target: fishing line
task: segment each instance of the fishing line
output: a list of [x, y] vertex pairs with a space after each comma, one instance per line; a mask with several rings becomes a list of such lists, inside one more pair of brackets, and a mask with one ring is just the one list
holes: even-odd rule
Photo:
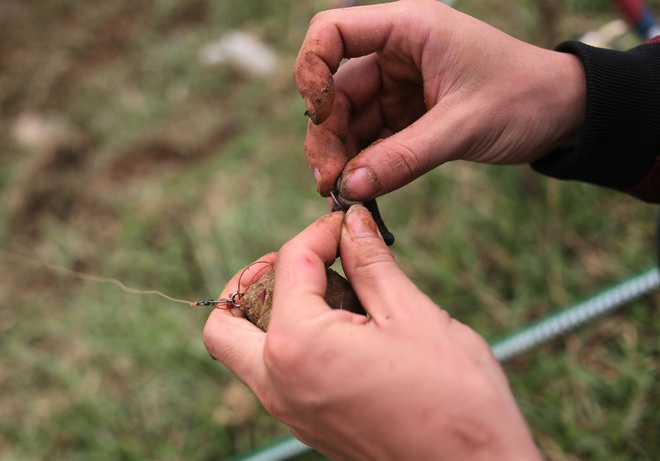
[[61, 266], [40, 260], [24, 256], [3, 250], [0, 250], [0, 258], [23, 265], [45, 270], [91, 282], [112, 284], [124, 291], [129, 293], [147, 295], [156, 295], [173, 302], [182, 303], [194, 307], [205, 305], [200, 302], [196, 302], [175, 298], [168, 295], [157, 290], [146, 290], [129, 287], [119, 280], [115, 278], [90, 274], [77, 271]]
[[[14, 262], [26, 266], [33, 267], [39, 269], [46, 270], [86, 281], [111, 284], [121, 289], [122, 291], [134, 294], [151, 295], [159, 296], [167, 300], [178, 303], [186, 304], [191, 307], [210, 306], [221, 308], [229, 306], [238, 307], [243, 294], [238, 288], [229, 298], [202, 300], [203, 301], [191, 301], [172, 297], [158, 290], [147, 290], [129, 287], [118, 279], [110, 277], [91, 274], [77, 271], [51, 263], [37, 259], [24, 256], [16, 253], [0, 250], [0, 259]], [[243, 275], [246, 271], [253, 266], [259, 264], [268, 264], [272, 266], [272, 263], [267, 261], [256, 261], [245, 268], [241, 273], [238, 280], [238, 285], [240, 289]], [[253, 279], [250, 284], [254, 282]]]

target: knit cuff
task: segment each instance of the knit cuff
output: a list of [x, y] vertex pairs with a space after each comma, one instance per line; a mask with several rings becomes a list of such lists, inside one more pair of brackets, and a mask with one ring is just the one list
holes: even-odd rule
[[544, 174], [561, 179], [573, 179], [622, 190], [628, 189], [641, 181], [653, 166], [660, 151], [660, 44], [646, 44], [625, 52], [592, 47], [577, 41], [569, 41], [558, 45], [557, 51], [575, 54], [582, 62], [585, 71], [587, 88], [586, 115], [582, 133], [577, 146], [573, 149], [555, 150], [532, 164], [534, 169]]

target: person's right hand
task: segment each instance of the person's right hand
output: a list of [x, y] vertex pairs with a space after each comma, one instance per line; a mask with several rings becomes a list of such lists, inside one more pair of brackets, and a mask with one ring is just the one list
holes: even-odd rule
[[[366, 200], [398, 188], [445, 162], [460, 159], [496, 164], [532, 162], [557, 147], [569, 147], [577, 142], [584, 116], [586, 93], [583, 67], [575, 56], [543, 49], [522, 42], [490, 26], [434, 0], [404, 0], [393, 3], [325, 11], [312, 20], [294, 68], [294, 80], [305, 102], [310, 121], [305, 146], [306, 156], [314, 172], [319, 192], [327, 197], [333, 189], [336, 178], [343, 173], [341, 195], [352, 200]], [[343, 58], [351, 59], [339, 68]]]

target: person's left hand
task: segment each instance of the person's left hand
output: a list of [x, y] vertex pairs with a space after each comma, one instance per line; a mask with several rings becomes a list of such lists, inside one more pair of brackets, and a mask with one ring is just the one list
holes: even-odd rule
[[[453, 319], [423, 294], [402, 272], [380, 236], [368, 211], [362, 206], [352, 206], [346, 215], [338, 211], [320, 218], [282, 248], [278, 254], [270, 254], [261, 259], [274, 262], [276, 275], [272, 314], [267, 334], [245, 320], [238, 309], [214, 309], [204, 330], [204, 342], [210, 354], [222, 362], [255, 392], [269, 413], [290, 426], [296, 438], [334, 459], [371, 460], [431, 459], [436, 460], [479, 459], [536, 460], [540, 458], [501, 369], [486, 342], [471, 329]], [[324, 301], [326, 282], [325, 267], [334, 261], [339, 246], [345, 271], [369, 316], [331, 309]], [[240, 280], [256, 280], [269, 266], [252, 265]], [[238, 273], [220, 296], [226, 297], [238, 284]]]

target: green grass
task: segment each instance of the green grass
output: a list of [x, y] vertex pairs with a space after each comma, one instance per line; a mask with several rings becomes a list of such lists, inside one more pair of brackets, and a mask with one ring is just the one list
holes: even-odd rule
[[[183, 299], [215, 297], [232, 274], [265, 253], [274, 250], [327, 210], [326, 201], [318, 197], [301, 149], [307, 123], [289, 72], [310, 16], [325, 2], [238, 2], [120, 1], [102, 5], [64, 0], [18, 3], [0, 14], [0, 190], [4, 210], [0, 215], [0, 248], [77, 270], [114, 277], [133, 287], [159, 290]], [[151, 297], [123, 293], [114, 286], [80, 281], [47, 271], [0, 260], [0, 451], [3, 459], [213, 460], [229, 458], [287, 435], [287, 429], [270, 418], [230, 373], [208, 357], [200, 339], [207, 312]], [[545, 179], [524, 167], [491, 167], [458, 163], [447, 165], [381, 200], [383, 215], [396, 236], [395, 255], [407, 274], [440, 305], [490, 339], [498, 337], [655, 264], [654, 236], [655, 208], [609, 190]], [[505, 365], [513, 387], [538, 442], [550, 460], [650, 460], [660, 458], [659, 327], [657, 294]], [[279, 69], [269, 79], [249, 79], [226, 67], [207, 68], [198, 64], [198, 49], [230, 29], [248, 29], [268, 41], [280, 55]], [[455, 5], [525, 40], [541, 41], [534, 2], [461, 0]], [[608, 2], [570, 2], [559, 26], [566, 37], [575, 37], [616, 17]], [[38, 143], [18, 142], [15, 127], [27, 114], [37, 120], [54, 120], [54, 134], [42, 125]]]

